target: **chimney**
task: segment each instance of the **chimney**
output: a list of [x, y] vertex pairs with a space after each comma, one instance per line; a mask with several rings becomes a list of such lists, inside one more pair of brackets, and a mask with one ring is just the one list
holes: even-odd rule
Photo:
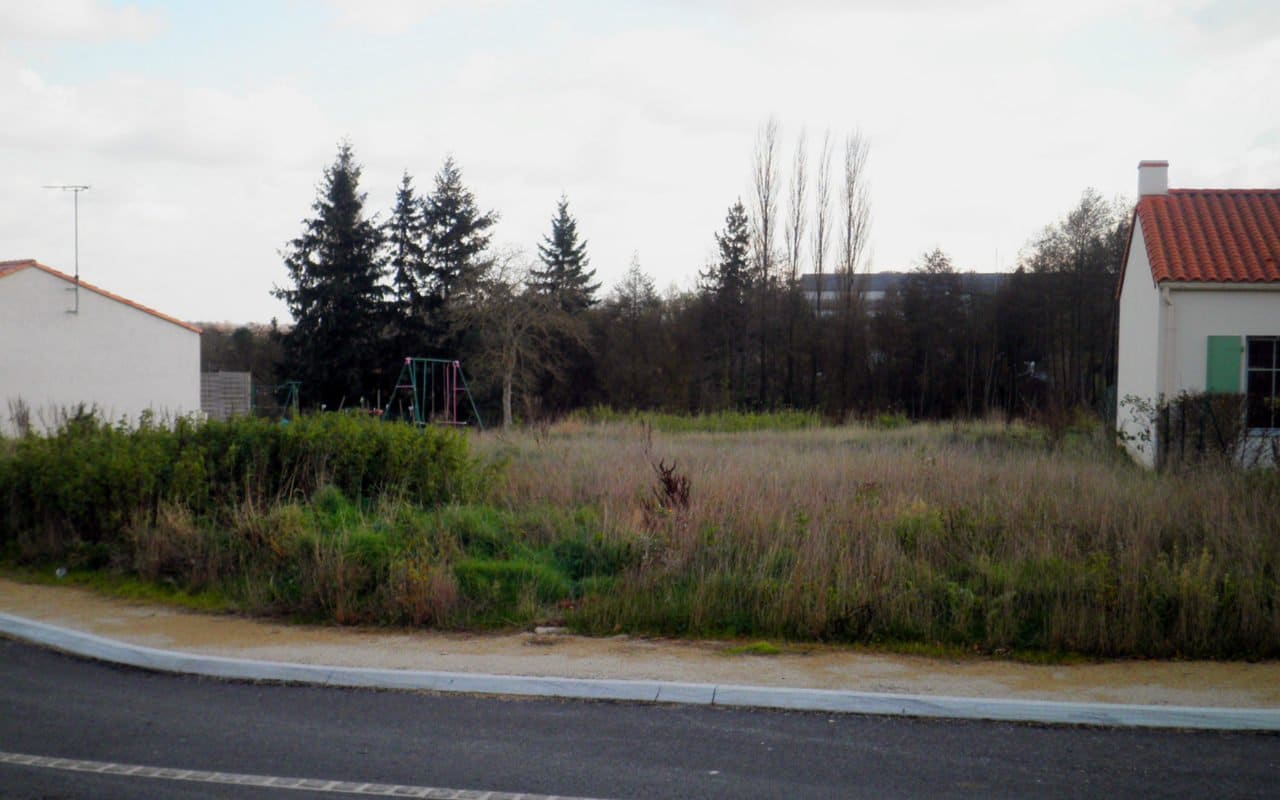
[[1139, 174], [1138, 185], [1138, 193], [1139, 197], [1154, 195], [1168, 195], [1168, 161], [1160, 160], [1145, 160], [1139, 162], [1138, 169]]

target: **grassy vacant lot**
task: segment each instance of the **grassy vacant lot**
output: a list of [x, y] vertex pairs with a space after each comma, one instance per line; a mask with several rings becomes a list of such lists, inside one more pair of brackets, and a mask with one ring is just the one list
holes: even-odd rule
[[893, 417], [876, 426], [823, 427], [811, 416], [624, 417], [598, 412], [555, 426], [469, 437], [330, 415], [284, 428], [256, 422], [131, 434], [85, 423], [47, 441], [0, 441], [0, 549], [7, 562], [42, 571], [60, 564], [111, 581], [167, 587], [210, 604], [308, 619], [467, 627], [562, 621], [582, 631], [839, 641], [1003, 651], [1139, 656], [1276, 657], [1280, 651], [1280, 473], [1207, 468], [1154, 475], [1132, 466], [1096, 432], [1071, 434], [1051, 448], [1034, 428], [978, 423], [908, 426]]
[[[1013, 648], [1115, 655], [1276, 656], [1280, 651], [1280, 474], [1212, 469], [1158, 475], [1135, 468], [1097, 433], [1072, 435], [1051, 451], [1035, 429], [985, 424], [818, 428], [740, 433], [695, 432], [654, 417], [653, 425], [569, 423], [539, 432], [480, 439], [478, 450], [510, 460], [492, 502], [509, 509], [588, 507], [598, 514], [606, 541], [636, 549], [636, 563], [580, 600], [570, 620], [588, 631], [634, 630], [693, 635], [725, 634], [831, 640], [942, 643], [995, 651]], [[661, 486], [653, 464], [663, 463], [689, 482], [687, 506]]]

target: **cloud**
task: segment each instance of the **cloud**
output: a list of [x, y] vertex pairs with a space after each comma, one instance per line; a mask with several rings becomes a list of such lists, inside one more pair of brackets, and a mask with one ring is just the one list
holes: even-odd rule
[[498, 4], [502, 0], [327, 0], [336, 25], [378, 35], [389, 36], [405, 34], [415, 29], [431, 18], [452, 10], [470, 10]]
[[133, 5], [117, 7], [95, 0], [60, 0], [48, 2], [33, 2], [29, 0], [0, 0], [0, 40], [17, 41], [102, 41], [116, 39], [140, 39], [155, 35], [164, 28], [162, 16], [154, 12], [144, 11]]
[[[1280, 184], [1280, 147], [1267, 98], [1280, 82], [1280, 46], [1271, 5], [1235, 12], [1209, 0], [1094, 0], [1048, 5], [1001, 0], [844, 3], [833, 0], [699, 0], [695, 3], [536, 5], [510, 0], [416, 2], [331, 0], [327, 7], [282, 3], [252, 38], [209, 37], [175, 9], [162, 38], [130, 50], [127, 73], [113, 48], [52, 47], [38, 51], [0, 46], [0, 105], [16, 122], [0, 129], [0, 240], [17, 252], [64, 264], [67, 198], [38, 189], [42, 183], [93, 183], [81, 207], [86, 264], [130, 266], [102, 282], [179, 315], [264, 320], [281, 309], [266, 293], [282, 277], [277, 251], [299, 228], [338, 137], [349, 135], [363, 164], [369, 212], [389, 209], [401, 169], [409, 169], [425, 192], [446, 153], [455, 154], [481, 206], [502, 212], [496, 240], [531, 248], [546, 231], [558, 196], [566, 191], [601, 278], [611, 284], [638, 249], [659, 285], [689, 282], [711, 253], [728, 204], [746, 192], [756, 126], [771, 112], [779, 115], [787, 164], [796, 133], [807, 128], [812, 165], [825, 128], [836, 138], [858, 126], [871, 138], [874, 268], [902, 268], [937, 244], [963, 269], [1011, 265], [1018, 248], [1093, 185], [1107, 196], [1132, 190], [1137, 159], [1167, 156], [1177, 186]], [[13, 37], [88, 35], [87, 27], [144, 36], [155, 16], [100, 3], [71, 2], [54, 10], [80, 21], [51, 23], [38, 3], [0, 2], [0, 45]], [[243, 23], [239, 6], [227, 12], [230, 31]]]
[[71, 264], [70, 199], [41, 188], [45, 184], [80, 182], [93, 185], [80, 201], [81, 264], [88, 278], [123, 295], [184, 318], [233, 317], [248, 320], [282, 315], [282, 306], [267, 294], [272, 284], [285, 278], [277, 253], [308, 209], [321, 168], [332, 156], [337, 127], [313, 98], [276, 78], [240, 89], [186, 85], [159, 75], [108, 74], [74, 82], [52, 80], [0, 51], [0, 107], [14, 109], [19, 123], [0, 127], [0, 239], [6, 250], [0, 257], [34, 257], [58, 267]]
[[53, 84], [30, 68], [11, 65], [0, 59], [0, 107], [22, 110], [22, 124], [0, 127], [0, 144], [27, 151], [53, 153], [72, 151], [137, 161], [166, 161], [208, 166], [264, 164], [287, 165], [309, 152], [299, 144], [307, 140], [307, 131], [324, 130], [323, 115], [314, 101], [299, 91], [286, 85], [270, 84], [240, 92], [179, 84], [162, 79], [124, 75], [111, 76], [80, 84]]

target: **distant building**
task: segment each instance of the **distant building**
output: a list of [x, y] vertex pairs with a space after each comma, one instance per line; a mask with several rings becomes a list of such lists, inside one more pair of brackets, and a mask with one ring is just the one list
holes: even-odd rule
[[[811, 273], [800, 276], [800, 289], [811, 307], [818, 308], [821, 299], [821, 310], [824, 316], [834, 313], [844, 295], [847, 278], [841, 274], [823, 274], [821, 282], [818, 275]], [[891, 291], [900, 293], [905, 289], [907, 279], [913, 274], [908, 272], [886, 271], [882, 272], [856, 274], [852, 277], [853, 285], [871, 310]], [[994, 295], [1005, 280], [1009, 277], [1008, 273], [969, 273], [958, 273], [964, 295]]]
[[[1167, 161], [1144, 161], [1139, 164], [1139, 194], [1120, 276], [1117, 398], [1133, 398], [1153, 405], [1186, 393], [1242, 394], [1246, 408], [1243, 422], [1254, 442], [1280, 435], [1280, 189], [1169, 189]], [[1119, 410], [1117, 424], [1135, 458], [1151, 467], [1162, 444], [1139, 408], [1130, 403]], [[1138, 444], [1129, 437], [1145, 433], [1154, 438]]]
[[96, 408], [107, 420], [137, 423], [142, 412], [151, 411], [161, 418], [200, 413], [200, 329], [104, 290], [33, 260], [0, 261], [0, 392], [0, 432], [15, 433], [25, 415], [37, 432], [57, 423], [60, 415], [81, 405]]

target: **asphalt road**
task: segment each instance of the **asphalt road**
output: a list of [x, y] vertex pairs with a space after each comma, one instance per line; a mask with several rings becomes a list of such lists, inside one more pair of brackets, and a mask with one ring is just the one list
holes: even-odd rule
[[158, 674], [82, 661], [0, 639], [0, 754], [24, 754], [120, 765], [309, 779], [330, 789], [314, 792], [178, 780], [147, 774], [122, 776], [0, 762], [0, 797], [158, 797], [335, 798], [344, 787], [326, 782], [381, 783], [389, 794], [431, 796], [426, 789], [488, 791], [607, 798], [701, 797], [918, 797], [1273, 796], [1280, 783], [1280, 736], [1052, 727], [696, 707], [488, 698], [236, 683]]

